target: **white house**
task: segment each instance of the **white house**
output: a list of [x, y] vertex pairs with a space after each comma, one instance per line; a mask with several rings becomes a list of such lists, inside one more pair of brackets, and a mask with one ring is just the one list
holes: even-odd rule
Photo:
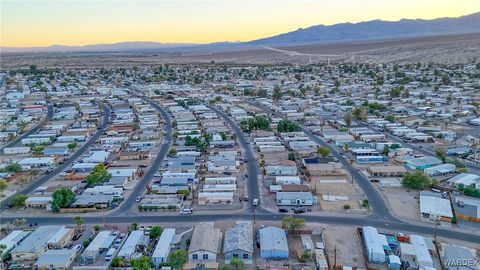
[[152, 255], [152, 261], [155, 267], [159, 267], [160, 265], [161, 264], [166, 262], [170, 253], [170, 252], [175, 235], [175, 229], [171, 228], [166, 228], [161, 235], [155, 248]]

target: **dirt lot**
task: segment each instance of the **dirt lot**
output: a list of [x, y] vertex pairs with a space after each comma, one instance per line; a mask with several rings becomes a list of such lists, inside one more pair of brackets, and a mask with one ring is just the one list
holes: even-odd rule
[[[347, 181], [345, 182], [336, 182], [328, 183], [327, 181], [323, 181], [319, 183], [321, 181], [317, 181], [316, 189], [316, 193], [318, 196], [318, 200], [320, 207], [323, 211], [334, 212], [345, 212], [344, 205], [350, 205], [350, 211], [361, 212], [366, 211], [362, 207], [361, 202], [366, 198], [359, 188], [356, 186], [355, 182], [353, 183]], [[347, 200], [343, 200], [333, 201], [333, 196], [346, 197]], [[327, 196], [331, 198], [330, 200], [324, 200], [322, 196]]]
[[385, 198], [393, 212], [395, 216], [401, 219], [420, 221], [419, 201], [418, 197], [420, 192], [415, 191], [407, 192], [407, 190], [401, 187], [397, 188], [390, 187], [392, 188], [387, 188], [383, 191], [378, 189], [380, 194]]
[[361, 240], [357, 232], [356, 228], [352, 227], [339, 226], [337, 225], [333, 226], [327, 225], [325, 227], [324, 234], [328, 259], [329, 257], [329, 262], [333, 263], [335, 260], [335, 247], [336, 249], [336, 266], [351, 266], [355, 268], [365, 268], [365, 262], [362, 251]]

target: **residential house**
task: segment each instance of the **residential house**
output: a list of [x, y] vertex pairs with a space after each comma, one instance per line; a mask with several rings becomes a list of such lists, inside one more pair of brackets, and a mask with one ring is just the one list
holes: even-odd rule
[[221, 233], [220, 229], [214, 228], [213, 224], [207, 223], [200, 223], [195, 225], [190, 245], [188, 251], [188, 259], [189, 263], [194, 264], [202, 264], [207, 263], [216, 262], [217, 256], [220, 253], [222, 233]]
[[237, 224], [232, 228], [227, 229], [224, 240], [224, 246], [223, 250], [225, 258], [225, 263], [230, 263], [231, 258], [236, 258], [242, 260], [246, 264], [251, 264], [253, 261], [253, 230], [251, 222], [237, 222]]
[[260, 254], [261, 259], [267, 260], [272, 259], [288, 260], [289, 255], [289, 251], [286, 232], [283, 229], [275, 227], [266, 227], [259, 230]]

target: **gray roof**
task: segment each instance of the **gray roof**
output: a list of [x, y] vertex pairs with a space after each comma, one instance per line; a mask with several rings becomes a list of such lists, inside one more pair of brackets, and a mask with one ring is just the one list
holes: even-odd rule
[[49, 268], [53, 265], [53, 268], [57, 268], [68, 266], [71, 258], [76, 255], [76, 251], [73, 249], [61, 249], [59, 250], [48, 250], [40, 256], [35, 265], [39, 267], [43, 266]]
[[442, 161], [436, 157], [432, 156], [426, 156], [424, 157], [416, 158], [408, 160], [407, 162], [412, 164], [415, 166], [422, 166], [434, 164], [442, 164]]
[[190, 246], [188, 252], [190, 253], [195, 252], [200, 250], [204, 250], [209, 251], [213, 253], [220, 253], [220, 243], [222, 235], [220, 229], [214, 228], [212, 224], [208, 223], [200, 223], [195, 226]]
[[146, 237], [143, 230], [136, 230], [131, 232], [127, 239], [120, 250], [117, 255], [121, 257], [127, 257], [132, 255], [136, 250], [136, 246], [144, 242]]
[[47, 225], [49, 226], [41, 226], [39, 227], [22, 241], [21, 243], [12, 250], [12, 253], [40, 253], [44, 252], [44, 250], [50, 238], [52, 238], [58, 231], [62, 230], [65, 226]]
[[309, 200], [313, 199], [314, 196], [309, 192], [277, 192], [276, 194], [277, 200], [285, 200], [296, 199]]
[[99, 204], [107, 203], [111, 202], [114, 198], [114, 195], [95, 195], [84, 194], [77, 196], [76, 201], [71, 205], [74, 206], [83, 206]]
[[287, 251], [288, 253], [288, 245], [286, 233], [283, 229], [275, 227], [266, 227], [259, 230], [260, 238], [260, 244], [261, 250], [274, 250]]
[[253, 233], [252, 224], [249, 222], [238, 222], [234, 227], [227, 230], [225, 234], [224, 245], [224, 253], [225, 253], [237, 250], [242, 250], [248, 252], [253, 253]]
[[[470, 251], [466, 248], [462, 247], [447, 245], [444, 249], [444, 257], [445, 261], [474, 261], [474, 257], [471, 251]], [[475, 269], [470, 267], [460, 265], [458, 266], [448, 266], [447, 269], [450, 270], [464, 270]]]

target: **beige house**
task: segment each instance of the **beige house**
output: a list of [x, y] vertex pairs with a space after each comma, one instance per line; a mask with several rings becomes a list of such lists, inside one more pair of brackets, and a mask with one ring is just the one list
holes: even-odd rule
[[400, 177], [404, 176], [407, 172], [406, 168], [402, 166], [391, 166], [381, 165], [379, 166], [371, 166], [367, 168], [367, 172], [373, 177]]
[[215, 265], [219, 266], [216, 262], [218, 253], [220, 253], [222, 236], [220, 229], [214, 228], [213, 224], [209, 223], [200, 223], [194, 227], [193, 234], [188, 252], [188, 264], [187, 268], [193, 268], [198, 265], [203, 265], [208, 268], [207, 264], [211, 266]]
[[307, 164], [305, 165], [307, 173], [310, 176], [346, 176], [346, 172], [342, 169], [340, 164], [334, 163], [316, 163], [314, 164]]

